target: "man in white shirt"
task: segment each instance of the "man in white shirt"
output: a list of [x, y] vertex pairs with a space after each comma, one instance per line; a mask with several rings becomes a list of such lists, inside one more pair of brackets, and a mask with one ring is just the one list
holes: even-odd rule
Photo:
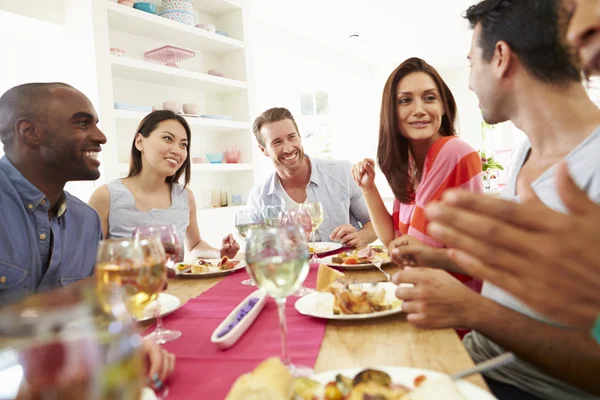
[[261, 114], [254, 122], [253, 129], [261, 151], [272, 160], [276, 171], [264, 183], [253, 188], [249, 196], [248, 205], [256, 214], [260, 214], [264, 205], [285, 204], [286, 208], [296, 208], [300, 204], [306, 202], [321, 202], [324, 212], [324, 220], [315, 233], [317, 241], [336, 240], [347, 246], [352, 247], [368, 244], [374, 241], [376, 237], [362, 193], [353, 180], [351, 174], [351, 163], [347, 161], [310, 158], [305, 155], [297, 125], [290, 111], [284, 108], [272, 108]]

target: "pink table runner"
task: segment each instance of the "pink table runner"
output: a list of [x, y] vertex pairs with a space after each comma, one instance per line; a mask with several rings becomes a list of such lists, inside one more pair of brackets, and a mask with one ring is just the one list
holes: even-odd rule
[[[170, 391], [169, 400], [190, 399], [224, 399], [235, 379], [240, 375], [250, 371], [266, 358], [280, 355], [280, 337], [276, 303], [270, 298], [263, 310], [251, 326], [234, 346], [226, 350], [220, 350], [209, 340], [212, 333], [229, 313], [256, 288], [242, 285], [239, 283], [248, 276], [244, 273], [233, 273], [213, 287], [196, 298], [191, 300], [180, 309], [164, 319], [165, 327], [180, 330], [183, 334], [178, 340], [164, 345], [167, 350], [175, 354], [177, 358], [175, 371], [168, 383]], [[325, 322], [301, 315], [293, 308], [297, 297], [290, 297], [287, 304], [288, 347], [291, 359], [295, 364], [314, 367], [320, 348], [326, 326]], [[315, 288], [317, 269], [313, 265], [305, 282], [306, 286]]]

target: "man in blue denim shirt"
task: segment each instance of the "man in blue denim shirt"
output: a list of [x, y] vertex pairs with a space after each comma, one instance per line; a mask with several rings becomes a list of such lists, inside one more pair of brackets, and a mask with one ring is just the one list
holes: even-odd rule
[[273, 161], [276, 171], [265, 183], [254, 188], [249, 195], [248, 207], [259, 215], [264, 205], [282, 204], [292, 209], [305, 202], [321, 202], [324, 212], [324, 220], [315, 233], [317, 241], [336, 240], [350, 247], [371, 243], [376, 237], [363, 195], [351, 176], [351, 163], [346, 161], [310, 159], [305, 155], [296, 123], [290, 111], [284, 108], [273, 108], [264, 112], [255, 120], [253, 129], [261, 151]]
[[107, 139], [97, 126], [98, 118], [94, 107], [86, 96], [68, 85], [60, 83], [32, 83], [14, 87], [0, 97], [0, 138], [4, 146], [5, 156], [0, 159], [0, 306], [13, 302], [28, 294], [58, 288], [93, 274], [98, 243], [101, 238], [100, 220], [96, 212], [85, 203], [63, 190], [67, 181], [96, 180], [100, 176], [97, 156]]

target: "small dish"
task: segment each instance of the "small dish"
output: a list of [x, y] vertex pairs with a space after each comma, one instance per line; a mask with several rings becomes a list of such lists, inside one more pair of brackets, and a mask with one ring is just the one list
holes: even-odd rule
[[[260, 290], [256, 290], [243, 300], [225, 319], [215, 330], [211, 336], [211, 341], [218, 347], [222, 349], [227, 349], [236, 343], [242, 335], [251, 325], [265, 306], [267, 299], [267, 295]], [[225, 334], [220, 337], [219, 336], [228, 326], [237, 321], [237, 323]], [[251, 299], [257, 299], [256, 303], [248, 310], [247, 309]], [[245, 308], [248, 313], [240, 316], [240, 311]]]
[[115, 102], [114, 104], [114, 108], [116, 109], [141, 112], [149, 113], [153, 111], [153, 108], [149, 106], [140, 105], [136, 104], [125, 103]]
[[118, 0], [118, 4], [133, 8], [134, 4], [134, 2], [130, 0]]
[[212, 33], [216, 33], [216, 26], [212, 24], [197, 24], [196, 27]]
[[233, 117], [228, 115], [200, 115], [201, 118], [211, 119], [224, 120], [233, 120]]
[[156, 14], [156, 5], [152, 3], [147, 2], [143, 2], [137, 1], [133, 6], [133, 8], [142, 11], [152, 14]]
[[205, 163], [205, 161], [204, 157], [193, 157], [192, 160], [193, 163]]
[[110, 48], [110, 54], [113, 55], [120, 57], [122, 57], [125, 55], [125, 51], [123, 49], [117, 48]]
[[224, 74], [220, 71], [216, 69], [209, 69], [207, 72], [207, 74], [220, 77], [224, 77]]
[[178, 114], [179, 111], [179, 103], [175, 101], [166, 101], [162, 103], [163, 110], [168, 110]]
[[182, 109], [184, 114], [197, 115], [198, 115], [200, 110], [200, 106], [196, 103], [186, 103], [182, 105]]
[[228, 37], [228, 36], [227, 32], [222, 31], [218, 30], [216, 30], [215, 33], [219, 35], [223, 35], [222, 36]]
[[211, 153], [207, 154], [206, 155], [207, 160], [208, 159], [210, 163], [215, 164], [222, 163], [224, 157], [223, 153], [216, 153], [209, 154]]

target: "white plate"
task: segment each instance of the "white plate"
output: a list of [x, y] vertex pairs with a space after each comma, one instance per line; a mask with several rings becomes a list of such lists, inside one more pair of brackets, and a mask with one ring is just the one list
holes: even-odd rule
[[[341, 270], [354, 270], [371, 269], [376, 267], [373, 263], [359, 264], [337, 264], [332, 262], [332, 258], [336, 256], [334, 255], [323, 258], [320, 262], [327, 265], [327, 266], [334, 267]], [[385, 260], [382, 265], [390, 264], [392, 262]]]
[[177, 115], [184, 117], [200, 118], [200, 115], [198, 114], [188, 114], [182, 113]]
[[143, 387], [142, 389], [141, 396], [140, 400], [157, 400], [157, 397], [153, 390], [149, 387]]
[[202, 118], [210, 119], [227, 120], [233, 120], [233, 117], [229, 115], [210, 115], [204, 114], [199, 116]]
[[[232, 269], [224, 271], [211, 272], [199, 273], [181, 273], [177, 275], [177, 277], [190, 278], [210, 278], [228, 275], [229, 274], [235, 271], [245, 268], [247, 262], [239, 259], [240, 263]], [[203, 260], [212, 263], [218, 263], [222, 259], [205, 259]]]
[[342, 243], [336, 242], [316, 242], [315, 244], [315, 248], [317, 255], [319, 255], [333, 251], [337, 250], [343, 247]]
[[[391, 378], [393, 383], [401, 384], [410, 388], [414, 388], [413, 382], [416, 377], [420, 375], [424, 375], [429, 379], [433, 380], [443, 375], [442, 373], [434, 371], [422, 369], [402, 367], [370, 367], [387, 373]], [[460, 380], [455, 383], [461, 394], [468, 400], [497, 400], [492, 394], [479, 387], [466, 381]], [[335, 376], [340, 373], [350, 378], [352, 378], [364, 368], [358, 369], [348, 369], [324, 372], [310, 377], [324, 385], [329, 382], [335, 380]]]
[[[180, 307], [181, 303], [180, 299], [173, 295], [166, 293], [159, 293], [160, 308], [160, 312], [161, 318], [173, 312]], [[156, 306], [156, 301], [153, 301], [145, 307], [144, 312], [144, 316], [136, 321], [141, 322], [149, 320], [155, 318]]]
[[[333, 313], [334, 295], [328, 292], [315, 292], [302, 297], [295, 302], [295, 307], [298, 312], [304, 315], [333, 320], [360, 320], [376, 318], [402, 313], [401, 306], [389, 310], [365, 314], [339, 314], [337, 315]], [[369, 284], [355, 284], [369, 290], [377, 290], [381, 288], [386, 289], [386, 299], [390, 302], [399, 300], [395, 296], [396, 285], [390, 282], [380, 282], [375, 285]]]

